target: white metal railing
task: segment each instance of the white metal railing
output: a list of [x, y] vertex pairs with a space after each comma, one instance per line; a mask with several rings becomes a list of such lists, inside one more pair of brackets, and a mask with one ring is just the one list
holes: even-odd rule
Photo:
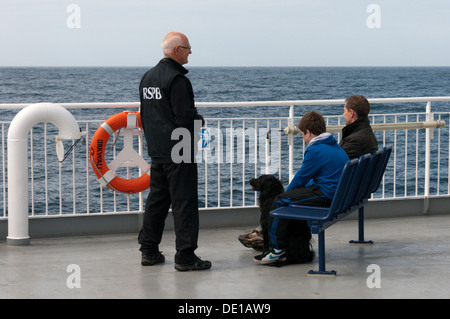
[[[218, 103], [208, 102], [195, 103], [198, 108], [220, 108], [241, 107], [248, 108], [289, 106], [289, 111], [277, 117], [251, 117], [205, 118], [211, 135], [210, 148], [199, 153], [199, 191], [200, 209], [208, 209], [236, 207], [254, 207], [257, 203], [257, 197], [248, 184], [249, 179], [264, 173], [274, 174], [281, 179], [285, 187], [294, 173], [300, 166], [305, 146], [301, 138], [284, 134], [284, 127], [295, 125], [303, 114], [313, 108], [321, 111], [321, 107], [328, 105], [344, 105], [344, 100], [275, 101]], [[84, 120], [76, 118], [82, 131], [86, 132], [84, 146], [77, 146], [62, 166], [58, 165], [53, 139], [57, 134], [54, 125], [38, 124], [31, 130], [29, 140], [29, 208], [30, 216], [54, 216], [70, 214], [88, 214], [131, 213], [142, 211], [147, 191], [138, 194], [126, 195], [112, 192], [98, 183], [89, 162], [89, 148], [92, 136], [98, 127], [109, 116], [101, 114], [101, 118]], [[449, 124], [450, 112], [432, 112], [432, 103], [450, 101], [450, 97], [418, 97], [414, 98], [393, 98], [369, 99], [372, 107], [377, 104], [400, 104], [423, 103], [423, 111], [419, 112], [381, 114], [371, 113], [369, 118], [375, 127], [391, 124], [396, 128], [375, 131], [380, 146], [393, 145], [393, 152], [382, 185], [373, 199], [418, 198], [427, 198], [431, 196], [450, 196], [449, 176], [450, 168], [449, 154], [450, 146], [448, 125], [444, 128], [434, 129], [424, 126], [423, 122], [444, 121]], [[7, 172], [6, 141], [10, 121], [1, 121], [0, 168], [0, 219], [7, 218]], [[76, 109], [101, 109], [115, 114], [122, 109], [137, 110], [140, 103], [59, 103], [76, 114]], [[340, 139], [339, 131], [343, 124], [342, 107], [334, 114], [326, 115], [327, 127], [334, 128], [336, 139]], [[19, 110], [29, 104], [0, 104], [0, 110]], [[118, 142], [113, 148], [112, 154], [122, 146]], [[149, 160], [144, 149], [143, 157]], [[128, 176], [133, 176], [133, 172], [127, 171]]]

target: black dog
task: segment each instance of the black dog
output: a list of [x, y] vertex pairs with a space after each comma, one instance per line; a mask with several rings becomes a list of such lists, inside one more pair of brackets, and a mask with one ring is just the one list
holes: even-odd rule
[[272, 175], [261, 175], [260, 177], [252, 179], [249, 182], [253, 190], [259, 192], [259, 205], [261, 214], [260, 217], [260, 224], [262, 228], [262, 235], [264, 239], [264, 250], [267, 250], [269, 245], [269, 234], [268, 230], [269, 216], [271, 209], [273, 203], [276, 196], [284, 192], [284, 188], [281, 182], [276, 178]]
[[[260, 220], [260, 224], [262, 228], [262, 233], [264, 240], [264, 250], [268, 250], [269, 246], [269, 226], [270, 212], [273, 206], [275, 198], [280, 194], [284, 192], [283, 186], [280, 180], [271, 175], [262, 175], [255, 179], [251, 179], [249, 182], [253, 190], [260, 192], [259, 199], [259, 204], [261, 212]], [[314, 256], [314, 252], [309, 248], [311, 248], [310, 244], [311, 234], [305, 221], [297, 221], [291, 220], [288, 229], [288, 244], [286, 248], [287, 261], [283, 264], [302, 263], [311, 261]], [[278, 266], [283, 265], [278, 263]]]

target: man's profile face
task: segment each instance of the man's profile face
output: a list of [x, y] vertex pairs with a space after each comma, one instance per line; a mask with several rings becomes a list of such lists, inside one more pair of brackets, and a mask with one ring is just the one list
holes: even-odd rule
[[344, 109], [343, 117], [344, 117], [345, 124], [348, 125], [352, 123], [353, 121], [353, 110], [347, 108], [347, 104], [345, 104]]

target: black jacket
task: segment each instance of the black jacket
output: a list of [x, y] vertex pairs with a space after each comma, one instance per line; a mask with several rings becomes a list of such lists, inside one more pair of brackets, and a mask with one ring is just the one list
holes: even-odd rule
[[378, 150], [378, 144], [376, 138], [370, 125], [369, 119], [367, 117], [363, 117], [350, 124], [346, 126], [342, 129], [342, 138], [339, 144], [344, 150], [347, 154], [350, 159], [358, 158], [362, 155], [373, 152]]
[[145, 73], [141, 80], [139, 88], [141, 106], [140, 104], [141, 122], [147, 143], [148, 153], [153, 162], [171, 162], [171, 155], [172, 149], [180, 140], [172, 140], [172, 132], [177, 128], [185, 128], [190, 132], [192, 151], [195, 151], [194, 144], [197, 135], [194, 131], [194, 120], [203, 120], [201, 116], [197, 113], [194, 102], [194, 94], [190, 80], [184, 75], [189, 72], [181, 65], [170, 58], [163, 58], [157, 65]]

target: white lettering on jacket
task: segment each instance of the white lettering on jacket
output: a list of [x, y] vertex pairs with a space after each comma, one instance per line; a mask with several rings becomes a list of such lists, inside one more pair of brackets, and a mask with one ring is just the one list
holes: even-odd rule
[[149, 100], [156, 99], [158, 100], [162, 98], [160, 88], [158, 87], [144, 87], [143, 90], [143, 98]]

